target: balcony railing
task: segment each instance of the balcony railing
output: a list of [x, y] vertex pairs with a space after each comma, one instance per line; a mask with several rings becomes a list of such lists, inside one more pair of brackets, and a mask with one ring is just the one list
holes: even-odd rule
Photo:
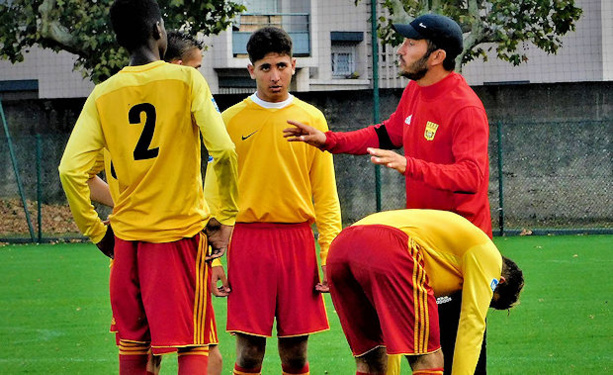
[[311, 55], [310, 30], [310, 14], [306, 13], [274, 13], [270, 14], [242, 14], [239, 19], [234, 25], [232, 36], [233, 52], [234, 56], [247, 55], [246, 45], [251, 34], [259, 28], [267, 26], [273, 26], [283, 28], [291, 36], [293, 43], [293, 52], [294, 56], [302, 57]]

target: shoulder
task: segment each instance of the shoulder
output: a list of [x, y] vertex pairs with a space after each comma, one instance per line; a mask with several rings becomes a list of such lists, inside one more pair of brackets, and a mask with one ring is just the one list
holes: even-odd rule
[[222, 116], [226, 124], [230, 121], [237, 115], [246, 110], [250, 107], [250, 103], [252, 103], [249, 98], [247, 98], [238, 103], [233, 105], [222, 112]]
[[[316, 107], [295, 97], [292, 104], [298, 111], [302, 112], [301, 114], [304, 118], [308, 119], [312, 122], [311, 125], [317, 128], [325, 127], [327, 131], [327, 123], [323, 112]], [[320, 126], [317, 125], [319, 122]]]

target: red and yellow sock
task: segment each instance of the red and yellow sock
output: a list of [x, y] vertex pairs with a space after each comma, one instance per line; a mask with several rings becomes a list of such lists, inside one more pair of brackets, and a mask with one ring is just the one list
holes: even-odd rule
[[233, 373], [233, 375], [261, 375], [261, 366], [258, 367], [253, 369], [246, 369], [241, 367], [237, 364], [235, 362]]
[[307, 362], [302, 368], [298, 369], [290, 367], [286, 365], [282, 364], [282, 375], [310, 375], [309, 363]]
[[209, 346], [202, 346], [200, 347], [196, 347], [182, 348], [178, 350], [178, 375], [206, 375], [208, 367]]
[[444, 369], [442, 368], [433, 368], [431, 369], [427, 369], [413, 370], [413, 375], [443, 375]]
[[133, 342], [124, 340], [120, 340], [118, 345], [119, 349], [119, 374], [121, 375], [125, 374], [146, 373], [147, 369], [148, 355], [150, 344], [147, 342]]

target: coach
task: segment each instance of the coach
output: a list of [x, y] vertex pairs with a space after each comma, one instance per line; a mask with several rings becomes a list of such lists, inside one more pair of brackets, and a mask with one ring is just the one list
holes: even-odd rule
[[[395, 31], [405, 38], [398, 51], [400, 74], [411, 80], [405, 89], [395, 112], [382, 123], [352, 132], [322, 132], [298, 122], [288, 121], [295, 126], [284, 130], [284, 136], [290, 141], [302, 141], [332, 153], [370, 154], [372, 163], [395, 169], [406, 177], [406, 207], [451, 211], [464, 217], [492, 237], [491, 218], [488, 197], [489, 166], [488, 153], [489, 124], [483, 104], [461, 75], [455, 72], [456, 58], [463, 50], [463, 37], [461, 29], [457, 23], [449, 18], [435, 14], [427, 14], [417, 18], [409, 24], [394, 24]], [[456, 294], [440, 300], [445, 302], [439, 306], [441, 329], [441, 342], [445, 358], [445, 374], [450, 373], [461, 303], [461, 294]], [[476, 374], [486, 374], [485, 339]], [[404, 147], [404, 156], [390, 150]]]

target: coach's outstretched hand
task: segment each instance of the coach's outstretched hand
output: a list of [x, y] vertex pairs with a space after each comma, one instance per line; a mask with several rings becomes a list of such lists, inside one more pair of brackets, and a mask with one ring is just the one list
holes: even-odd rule
[[288, 123], [295, 126], [283, 130], [283, 135], [288, 141], [293, 142], [304, 142], [308, 144], [319, 148], [323, 147], [326, 141], [326, 135], [321, 131], [315, 128], [308, 125], [303, 124], [299, 122], [291, 120], [287, 120], [287, 124]]
[[108, 257], [112, 259], [114, 258], [114, 248], [115, 240], [114, 233], [110, 224], [108, 224], [106, 233], [102, 240], [96, 244], [100, 251]]
[[204, 231], [208, 238], [208, 242], [212, 250], [210, 254], [204, 260], [209, 261], [220, 257], [224, 255], [227, 249], [229, 242], [230, 237], [234, 226], [229, 226], [221, 224], [217, 219], [211, 218], [208, 223], [204, 230]]

